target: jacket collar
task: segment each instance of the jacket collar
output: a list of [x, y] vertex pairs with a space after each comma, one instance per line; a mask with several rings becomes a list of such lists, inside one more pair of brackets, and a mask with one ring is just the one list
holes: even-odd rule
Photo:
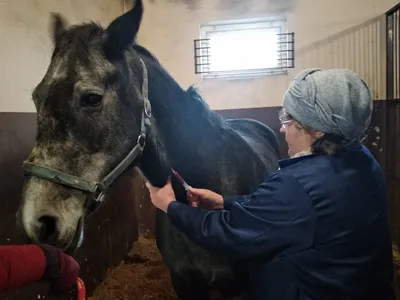
[[[280, 169], [287, 167], [296, 163], [300, 161], [312, 158], [316, 156], [315, 154], [312, 154], [310, 150], [305, 150], [294, 155], [289, 158], [287, 158], [279, 160], [279, 165]], [[337, 153], [337, 155], [339, 155], [344, 152], [361, 150], [364, 148], [365, 150], [365, 146], [364, 146], [359, 142], [353, 142], [346, 146]]]
[[279, 164], [280, 169], [284, 168], [303, 160], [308, 159], [315, 156], [316, 155], [312, 154], [310, 150], [306, 150], [295, 154], [289, 158], [282, 159], [278, 162]]
[[278, 162], [279, 164], [280, 169], [287, 167], [296, 163], [303, 160], [309, 159], [315, 156], [314, 154], [307, 154], [309, 155], [297, 156], [299, 157], [294, 157], [283, 159]]

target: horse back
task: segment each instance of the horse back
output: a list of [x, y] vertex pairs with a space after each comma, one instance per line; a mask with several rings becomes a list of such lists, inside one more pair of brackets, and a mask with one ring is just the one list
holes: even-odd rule
[[226, 119], [225, 121], [247, 144], [256, 152], [257, 156], [261, 157], [266, 164], [271, 165], [268, 169], [274, 169], [278, 167], [277, 162], [280, 153], [278, 137], [272, 129], [263, 123], [253, 119], [245, 118], [236, 118], [234, 119]]

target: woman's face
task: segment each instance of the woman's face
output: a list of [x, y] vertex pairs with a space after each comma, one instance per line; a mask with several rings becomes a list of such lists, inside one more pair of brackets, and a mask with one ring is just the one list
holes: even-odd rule
[[321, 136], [322, 134], [316, 131], [310, 132], [305, 131], [298, 122], [291, 118], [285, 113], [283, 112], [280, 117], [281, 127], [280, 132], [285, 134], [285, 139], [288, 145], [289, 151], [288, 149], [288, 154], [290, 157], [300, 152], [309, 151], [311, 146], [317, 138]]

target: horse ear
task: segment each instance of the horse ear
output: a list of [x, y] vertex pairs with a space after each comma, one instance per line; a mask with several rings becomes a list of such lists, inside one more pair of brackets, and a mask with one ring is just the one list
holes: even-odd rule
[[121, 56], [127, 47], [135, 42], [136, 36], [139, 30], [143, 14], [143, 7], [142, 0], [136, 0], [136, 3], [133, 8], [124, 14], [117, 18], [107, 27], [106, 32], [106, 40], [104, 44], [104, 50], [106, 55], [110, 57]]
[[61, 14], [57, 13], [51, 13], [51, 28], [53, 41], [55, 45], [58, 45], [60, 41], [62, 35], [66, 30], [68, 26], [68, 22], [67, 21]]

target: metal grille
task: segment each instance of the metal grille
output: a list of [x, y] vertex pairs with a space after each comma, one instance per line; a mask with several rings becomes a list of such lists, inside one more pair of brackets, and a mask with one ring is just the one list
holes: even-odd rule
[[292, 33], [280, 34], [278, 34], [278, 53], [279, 59], [278, 57], [279, 66], [276, 68], [285, 69], [294, 68], [295, 66], [294, 36], [294, 35], [293, 31]]
[[386, 89], [387, 99], [400, 99], [400, 65], [399, 61], [400, 57], [400, 48], [399, 44], [400, 40], [400, 3], [394, 7], [386, 13], [386, 23], [387, 33], [386, 39], [387, 43], [386, 48], [386, 52], [387, 62], [386, 60], [387, 80]]
[[209, 57], [210, 59], [209, 51], [210, 47], [209, 45], [210, 39], [195, 39], [194, 42], [194, 52], [195, 70], [195, 74], [209, 73], [208, 72], [210, 66], [210, 64]]
[[[280, 70], [284, 71], [290, 68], [295, 68], [295, 41], [294, 37], [295, 35], [292, 31], [292, 33], [277, 34], [278, 38], [278, 66], [273, 68], [268, 68], [268, 70]], [[194, 60], [195, 74], [206, 74], [210, 73], [210, 39], [194, 39]]]

